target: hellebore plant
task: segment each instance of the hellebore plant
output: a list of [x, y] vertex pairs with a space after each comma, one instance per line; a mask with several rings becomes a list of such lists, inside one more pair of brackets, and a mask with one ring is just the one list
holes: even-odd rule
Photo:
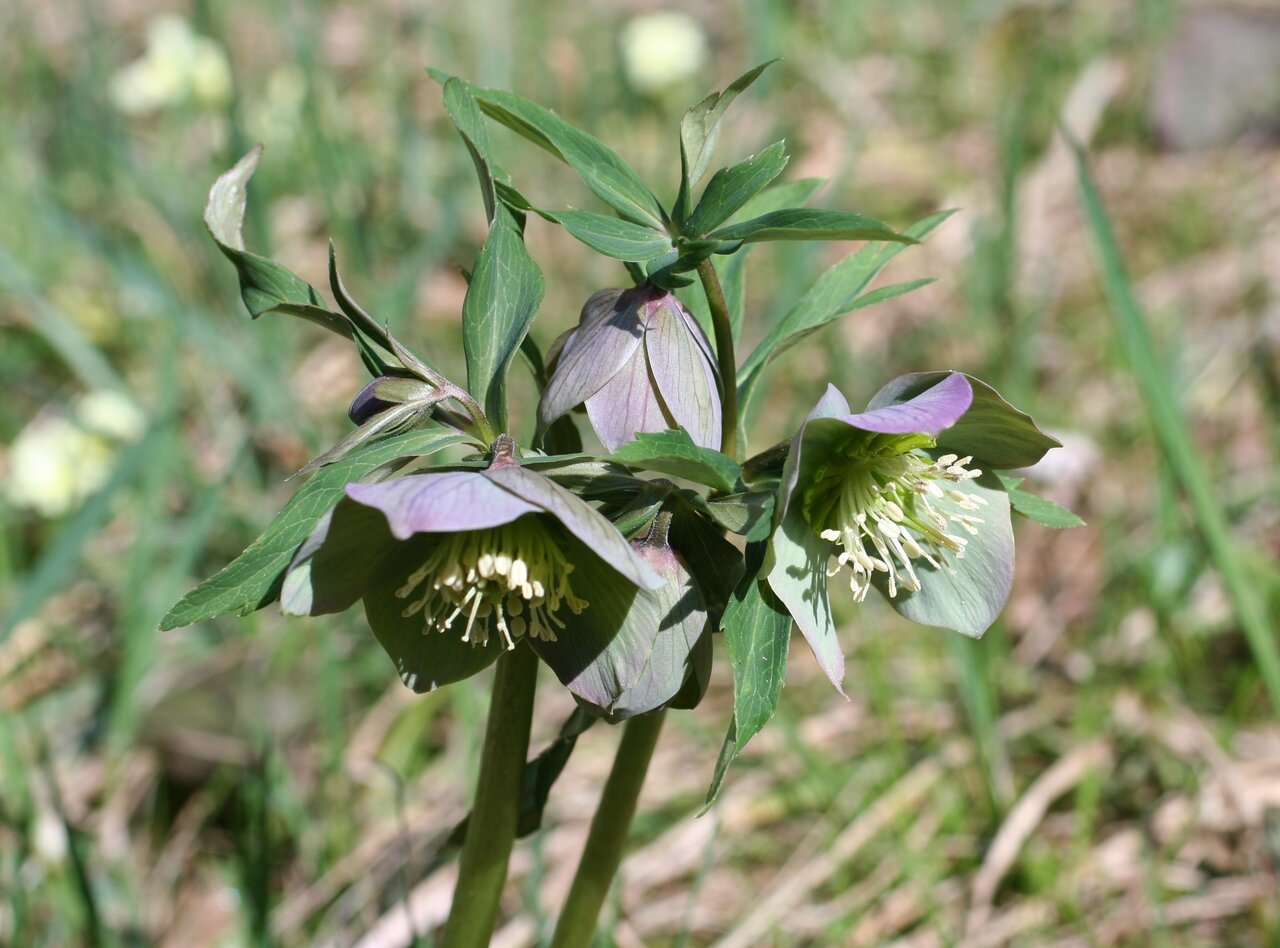
[[[491, 935], [514, 838], [537, 828], [545, 795], [580, 734], [594, 721], [628, 722], [552, 943], [587, 946], [620, 856], [666, 709], [695, 707], [706, 688], [718, 637], [733, 667], [734, 711], [707, 798], [713, 802], [729, 764], [773, 713], [779, 698], [794, 623], [838, 690], [845, 665], [827, 592], [830, 578], [847, 580], [855, 605], [876, 589], [906, 619], [979, 637], [1004, 607], [1013, 574], [1013, 512], [1059, 527], [1075, 522], [1071, 514], [1023, 491], [1003, 470], [1034, 465], [1056, 442], [983, 382], [957, 372], [921, 372], [889, 381], [859, 413], [831, 386], [792, 439], [742, 461], [749, 411], [768, 362], [802, 337], [846, 313], [915, 289], [926, 280], [867, 289], [898, 251], [923, 239], [949, 215], [935, 214], [900, 232], [864, 215], [805, 207], [813, 182], [773, 183], [788, 162], [782, 142], [713, 174], [695, 202], [693, 190], [708, 169], [726, 107], [767, 67], [761, 66], [689, 110], [680, 126], [681, 185], [673, 207], [665, 208], [623, 159], [591, 136], [524, 98], [437, 73], [447, 111], [476, 166], [489, 225], [462, 308], [465, 386], [407, 348], [350, 296], [330, 250], [329, 281], [337, 309], [282, 265], [246, 250], [241, 236], [246, 184], [261, 156], [258, 148], [213, 184], [204, 219], [239, 274], [243, 301], [253, 317], [270, 312], [300, 316], [351, 339], [372, 378], [349, 407], [354, 430], [298, 473], [308, 477], [283, 512], [241, 556], [172, 607], [164, 629], [275, 603], [296, 616], [339, 612], [362, 601], [369, 627], [408, 687], [422, 693], [497, 666], [473, 813], [464, 826], [457, 888], [442, 944], [484, 946]], [[529, 334], [543, 294], [543, 276], [523, 242], [530, 213], [557, 224], [589, 247], [624, 264], [634, 285], [598, 291], [544, 356]], [[737, 366], [746, 254], [753, 243], [779, 240], [859, 240], [862, 246], [829, 269]], [[566, 163], [615, 215], [537, 208], [493, 161], [486, 118], [515, 131]], [[580, 705], [553, 749], [527, 760], [538, 660], [547, 664]], [[542, 392], [535, 418], [508, 419], [507, 377], [519, 352]], [[574, 413], [581, 410], [607, 453], [584, 453]]]

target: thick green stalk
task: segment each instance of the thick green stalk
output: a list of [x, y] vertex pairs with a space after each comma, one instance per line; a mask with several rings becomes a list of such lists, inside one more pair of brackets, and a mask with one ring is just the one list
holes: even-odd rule
[[646, 773], [664, 721], [665, 709], [628, 720], [598, 807], [592, 821], [588, 837], [576, 874], [553, 936], [552, 948], [589, 948], [595, 933], [597, 918], [619, 866]]
[[523, 777], [529, 742], [537, 668], [537, 655], [523, 642], [498, 660], [474, 804], [460, 859], [459, 876], [441, 944], [445, 948], [485, 948], [490, 942], [517, 828]]
[[713, 325], [717, 357], [721, 382], [722, 410], [722, 438], [721, 451], [731, 458], [737, 460], [738, 407], [737, 398], [736, 361], [732, 325], [723, 290], [711, 260], [706, 258], [698, 265], [697, 270], [706, 296]]

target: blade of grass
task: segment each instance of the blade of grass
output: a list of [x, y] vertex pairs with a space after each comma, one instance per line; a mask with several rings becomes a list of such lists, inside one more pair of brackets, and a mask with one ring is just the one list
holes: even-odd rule
[[1013, 801], [1014, 791], [1007, 751], [997, 727], [997, 696], [988, 653], [993, 643], [992, 630], [983, 640], [974, 640], [958, 635], [947, 635], [945, 640], [953, 663], [958, 670], [957, 687], [977, 748], [994, 813], [1003, 814]]
[[1135, 297], [1106, 209], [1094, 182], [1084, 151], [1072, 142], [1081, 197], [1118, 338], [1138, 382], [1151, 423], [1166, 460], [1191, 503], [1197, 527], [1235, 607], [1242, 630], [1251, 649], [1275, 714], [1280, 718], [1280, 652], [1263, 604], [1250, 582], [1224, 513], [1215, 498], [1210, 479], [1199, 459], [1179, 403], [1161, 368], [1146, 319]]

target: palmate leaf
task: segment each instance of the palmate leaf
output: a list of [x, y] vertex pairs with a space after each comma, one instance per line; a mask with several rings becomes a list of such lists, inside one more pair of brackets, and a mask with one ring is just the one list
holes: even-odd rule
[[771, 590], [760, 571], [764, 555], [764, 539], [769, 533], [769, 519], [757, 523], [750, 536], [746, 572], [734, 591], [721, 623], [733, 671], [734, 693], [734, 711], [705, 802], [708, 808], [718, 795], [729, 766], [750, 740], [771, 718], [776, 708], [785, 679], [793, 619]]
[[415, 431], [371, 442], [318, 471], [298, 492], [254, 543], [213, 577], [200, 584], [173, 606], [161, 621], [160, 630], [174, 629], [228, 613], [246, 615], [275, 601], [283, 576], [296, 550], [311, 533], [315, 526], [342, 498], [345, 485], [364, 476], [377, 467], [401, 457], [426, 455], [468, 440], [466, 436], [452, 430], [437, 429]]
[[1071, 528], [1085, 525], [1085, 521], [1073, 512], [1045, 498], [1019, 489], [1023, 479], [1000, 472], [995, 473], [1004, 488], [1014, 512], [1038, 524], [1055, 529]]
[[[884, 288], [873, 294], [863, 295], [866, 288], [885, 266], [906, 247], [900, 243], [870, 243], [851, 254], [825, 272], [757, 346], [738, 368], [738, 398], [745, 418], [754, 391], [768, 362], [812, 332], [850, 311], [912, 290], [929, 281], [913, 281]], [[923, 239], [951, 215], [950, 210], [925, 217], [903, 232], [917, 241]]]
[[676, 206], [678, 219], [686, 218], [692, 203], [692, 189], [706, 172], [719, 139], [721, 123], [724, 113], [737, 96], [747, 88], [777, 59], [758, 65], [735, 80], [721, 92], [712, 93], [688, 110], [682, 119], [680, 128], [682, 175]]
[[783, 171], [788, 161], [784, 142], [780, 141], [743, 161], [715, 173], [710, 180], [697, 206], [682, 229], [689, 236], [701, 238], [728, 219], [761, 191]]
[[725, 493], [732, 492], [740, 478], [741, 470], [735, 461], [718, 451], [698, 446], [684, 429], [671, 429], [666, 431], [636, 434], [635, 439], [620, 446], [613, 454], [611, 459], [628, 465], [693, 481]]
[[[729, 256], [713, 257], [713, 263], [722, 286], [728, 308], [734, 339], [740, 338], [745, 311], [745, 294], [746, 290], [745, 263], [752, 246], [745, 244]], [[751, 219], [783, 208], [801, 205], [808, 201], [824, 182], [820, 179], [811, 178], [779, 183], [767, 188], [747, 202], [731, 219]], [[709, 335], [713, 334], [705, 296], [700, 286], [682, 297], [688, 309], [692, 312]]]
[[643, 263], [672, 249], [672, 239], [663, 231], [621, 219], [585, 211], [571, 210], [562, 212], [542, 211], [538, 212], [545, 218], [560, 224], [576, 238], [598, 252], [615, 259]]
[[484, 245], [476, 262], [463, 306], [463, 340], [469, 391], [481, 402], [486, 414], [497, 430], [506, 430], [506, 382], [510, 365], [520, 348], [542, 299], [544, 284], [542, 273], [527, 251], [519, 225], [510, 209], [504, 204], [498, 206]]
[[495, 178], [502, 174], [493, 163], [490, 154], [488, 132], [478, 105], [464, 83], [456, 79], [449, 79], [443, 86], [443, 102], [449, 115], [470, 153], [479, 178], [488, 221], [492, 221], [496, 213], [496, 189]]
[[221, 251], [236, 266], [239, 276], [242, 299], [251, 316], [255, 318], [266, 313], [277, 312], [300, 317], [345, 337], [353, 338], [352, 324], [344, 315], [330, 311], [310, 284], [279, 263], [245, 250], [242, 231], [247, 198], [247, 184], [257, 167], [263, 152], [260, 144], [216, 180], [210, 190], [204, 214], [205, 224]]
[[[666, 215], [658, 200], [630, 166], [619, 156], [597, 139], [567, 122], [551, 111], [517, 94], [501, 90], [483, 88], [465, 82], [466, 88], [486, 115], [543, 148], [570, 165], [592, 191], [622, 217], [634, 223], [665, 229]], [[446, 84], [452, 77], [438, 70], [430, 70], [430, 75]]]
[[725, 227], [710, 234], [708, 238], [728, 243], [736, 241], [747, 243], [764, 241], [853, 240], [886, 241], [907, 244], [918, 242], [908, 234], [901, 234], [882, 222], [868, 216], [857, 213], [816, 208], [788, 208]]

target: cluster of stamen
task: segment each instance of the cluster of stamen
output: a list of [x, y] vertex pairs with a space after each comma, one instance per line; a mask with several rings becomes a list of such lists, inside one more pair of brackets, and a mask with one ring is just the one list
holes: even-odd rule
[[937, 569], [948, 569], [947, 556], [962, 558], [968, 541], [958, 531], [976, 536], [981, 519], [974, 514], [987, 504], [983, 497], [954, 486], [981, 476], [982, 471], [968, 468], [973, 458], [947, 454], [933, 460], [886, 436], [877, 436], [855, 453], [831, 465], [819, 474], [806, 496], [806, 514], [821, 536], [840, 548], [828, 570], [829, 577], [847, 567], [854, 598], [861, 603], [869, 591], [874, 572], [886, 575], [889, 596], [920, 590], [921, 583], [913, 561], [922, 560]]
[[395, 596], [407, 600], [418, 594], [401, 612], [405, 619], [422, 613], [425, 633], [450, 631], [456, 623], [463, 623], [462, 641], [477, 646], [487, 646], [491, 627], [495, 625], [509, 650], [521, 636], [555, 642], [557, 629], [566, 628], [556, 613], [563, 607], [577, 615], [589, 604], [573, 594], [568, 577], [574, 568], [547, 532], [517, 520], [494, 528], [442, 535], [423, 564], [409, 576]]

